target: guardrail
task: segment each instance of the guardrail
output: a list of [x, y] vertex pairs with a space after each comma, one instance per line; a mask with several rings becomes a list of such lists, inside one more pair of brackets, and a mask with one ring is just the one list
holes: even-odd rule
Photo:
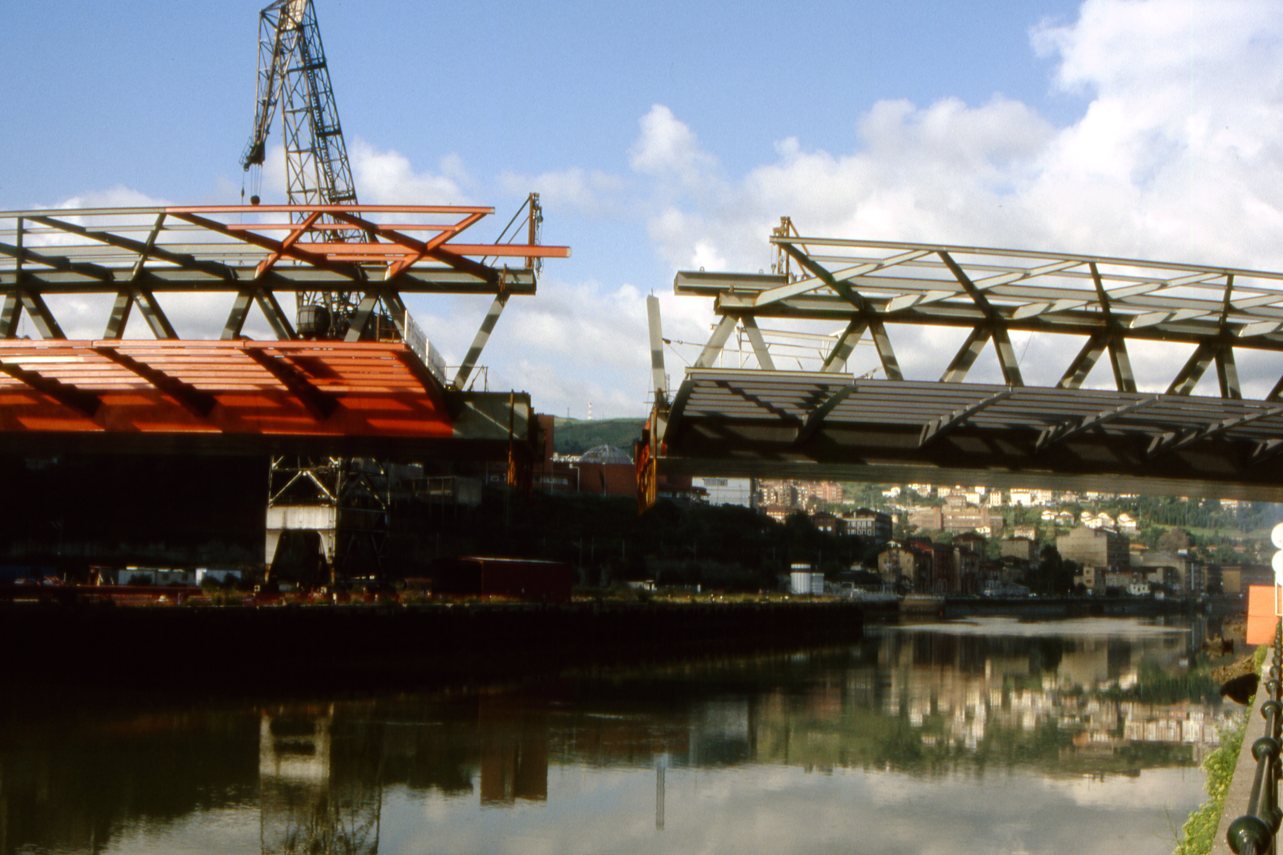
[[1272, 656], [1266, 679], [1257, 690], [1267, 692], [1268, 698], [1261, 706], [1261, 713], [1266, 722], [1265, 734], [1252, 743], [1251, 752], [1256, 761], [1255, 772], [1246, 813], [1236, 818], [1229, 826], [1226, 837], [1230, 847], [1237, 855], [1262, 855], [1276, 852], [1276, 837], [1283, 814], [1279, 807], [1278, 790], [1281, 775], [1280, 752], [1280, 732], [1283, 725], [1283, 698], [1281, 694], [1280, 664], [1283, 660], [1283, 622], [1276, 629], [1272, 646]]

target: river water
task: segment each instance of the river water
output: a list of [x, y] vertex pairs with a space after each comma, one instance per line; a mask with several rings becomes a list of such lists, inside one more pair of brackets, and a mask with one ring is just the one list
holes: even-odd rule
[[11, 715], [0, 737], [0, 852], [7, 853], [519, 853], [728, 853], [939, 852], [1170, 853], [1185, 815], [1204, 798], [1200, 760], [1217, 745], [1218, 730], [1238, 707], [1220, 698], [1195, 657], [1206, 626], [1113, 618], [1040, 622], [990, 619], [870, 628], [860, 643], [845, 647], [567, 674], [492, 687], [370, 699], [189, 704], [180, 708], [122, 703], [95, 709], [82, 702]]

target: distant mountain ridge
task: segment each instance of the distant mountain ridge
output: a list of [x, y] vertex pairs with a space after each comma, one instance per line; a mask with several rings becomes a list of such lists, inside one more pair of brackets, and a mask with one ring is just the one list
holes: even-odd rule
[[631, 453], [633, 443], [640, 438], [645, 421], [641, 418], [625, 418], [594, 420], [567, 419], [558, 417], [554, 423], [554, 450], [561, 454], [579, 454], [599, 445], [610, 445], [619, 447]]

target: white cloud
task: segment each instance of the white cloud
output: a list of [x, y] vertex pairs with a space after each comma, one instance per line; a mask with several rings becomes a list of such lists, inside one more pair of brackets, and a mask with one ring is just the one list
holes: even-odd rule
[[[1276, 240], [1283, 226], [1283, 70], [1283, 20], [1267, 2], [1188, 3], [1181, 0], [1086, 0], [1077, 19], [1064, 25], [1041, 24], [1031, 35], [1032, 48], [1054, 61], [1054, 86], [1080, 94], [1087, 101], [1079, 118], [1058, 128], [1031, 106], [998, 95], [977, 106], [950, 97], [922, 106], [903, 100], [877, 102], [856, 119], [856, 144], [848, 151], [830, 152], [807, 145], [804, 133], [779, 140], [773, 158], [737, 177], [725, 177], [716, 159], [701, 148], [694, 130], [660, 104], [649, 110], [631, 154], [635, 171], [697, 192], [658, 195], [647, 225], [658, 256], [675, 267], [756, 271], [770, 266], [769, 230], [781, 215], [789, 215], [803, 234], [1018, 247], [1250, 267], [1283, 268], [1283, 249]], [[1171, 354], [1140, 346], [1132, 353], [1138, 375], [1163, 388], [1174, 372]], [[1250, 394], [1263, 394], [1277, 377], [1277, 366], [1248, 358], [1239, 366]], [[921, 331], [906, 336], [908, 343], [940, 351], [945, 333]], [[1054, 353], [1056, 377], [1074, 353]]]
[[498, 180], [499, 188], [504, 194], [517, 195], [535, 192], [540, 194], [541, 204], [550, 211], [556, 211], [558, 215], [619, 216], [622, 212], [623, 196], [627, 189], [627, 182], [620, 176], [600, 170], [591, 170], [575, 167], [569, 169], [545, 172], [535, 175], [507, 172], [500, 175]]
[[124, 185], [116, 185], [105, 189], [93, 190], [64, 199], [53, 207], [64, 209], [126, 207], [153, 207], [169, 205], [169, 201], [151, 196]]
[[438, 174], [416, 170], [408, 157], [394, 150], [381, 150], [357, 137], [349, 147], [353, 176], [360, 200], [373, 204], [464, 204], [469, 199], [463, 188], [470, 180], [458, 155], [448, 155], [441, 160]]
[[640, 119], [640, 133], [629, 153], [629, 164], [634, 171], [665, 181], [676, 181], [679, 185], [693, 186], [704, 183], [717, 165], [716, 159], [702, 149], [693, 131], [683, 122], [677, 119], [666, 105], [656, 104]]

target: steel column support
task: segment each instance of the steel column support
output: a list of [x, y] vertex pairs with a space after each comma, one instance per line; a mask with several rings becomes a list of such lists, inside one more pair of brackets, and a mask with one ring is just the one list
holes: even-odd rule
[[229, 313], [220, 337], [223, 340], [233, 340], [241, 337], [244, 325], [247, 319], [249, 309], [254, 301], [254, 295], [252, 291], [243, 289], [237, 293]]
[[825, 360], [821, 370], [825, 372], [838, 372], [842, 371], [847, 361], [859, 343], [868, 325], [859, 319], [853, 319], [839, 337], [832, 350]]
[[361, 340], [369, 324], [379, 301], [379, 295], [373, 291], [367, 291], [362, 297], [351, 319], [351, 323], [344, 339], [350, 342], [356, 342]]
[[994, 327], [992, 334], [992, 338], [1006, 384], [1010, 386], [1023, 386], [1023, 382], [1018, 362], [1007, 331], [1006, 327]]
[[122, 289], [116, 296], [103, 335], [104, 339], [122, 339], [133, 307], [133, 294], [128, 290]]
[[1167, 390], [1167, 394], [1190, 395], [1216, 355], [1216, 349], [1204, 341], [1197, 346]]
[[941, 382], [963, 382], [968, 372], [982, 351], [989, 337], [989, 331], [980, 327], [976, 327], [971, 330], [968, 337], [952, 360], [941, 378]]
[[178, 335], [156, 300], [153, 293], [146, 289], [138, 288], [135, 292], [135, 299], [146, 322], [157, 339], [177, 339]]
[[744, 316], [741, 321], [760, 368], [769, 371], [775, 370], [775, 366], [761, 332], [752, 316]]
[[903, 375], [884, 325], [879, 321], [870, 322], [870, 333], [881, 362], [886, 378], [890, 380], [903, 380]]
[[40, 294], [30, 291], [19, 291], [18, 298], [24, 309], [35, 325], [42, 338], [59, 340], [67, 338]]
[[1216, 357], [1216, 364], [1221, 397], [1232, 399], [1238, 399], [1242, 398], [1234, 351], [1232, 345], [1225, 344], [1218, 351]]
[[464, 389], [495, 326], [506, 304], [508, 297], [507, 292], [500, 292], [494, 299], [470, 347], [451, 384], [455, 389]]
[[1105, 352], [1106, 344], [1104, 336], [1097, 335], [1089, 337], [1075, 358], [1066, 369], [1057, 385], [1060, 389], [1078, 389], [1095, 366], [1101, 356]]
[[0, 339], [11, 339], [16, 338], [22, 309], [20, 301], [15, 293], [4, 294], [4, 298], [0, 305]]
[[1130, 393], [1135, 393], [1137, 389], [1135, 378], [1125, 340], [1121, 338], [1112, 338], [1109, 342], [1108, 349], [1110, 357], [1112, 370], [1118, 391]]
[[732, 315], [723, 315], [695, 363], [694, 368], [711, 368], [724, 347], [737, 323], [737, 318]]
[[668, 401], [668, 383], [664, 360], [664, 348], [659, 299], [650, 294], [647, 298], [648, 333], [651, 359], [652, 387], [657, 405]]
[[282, 308], [272, 292], [260, 286], [255, 289], [253, 297], [278, 339], [287, 340], [296, 339], [297, 335]]

